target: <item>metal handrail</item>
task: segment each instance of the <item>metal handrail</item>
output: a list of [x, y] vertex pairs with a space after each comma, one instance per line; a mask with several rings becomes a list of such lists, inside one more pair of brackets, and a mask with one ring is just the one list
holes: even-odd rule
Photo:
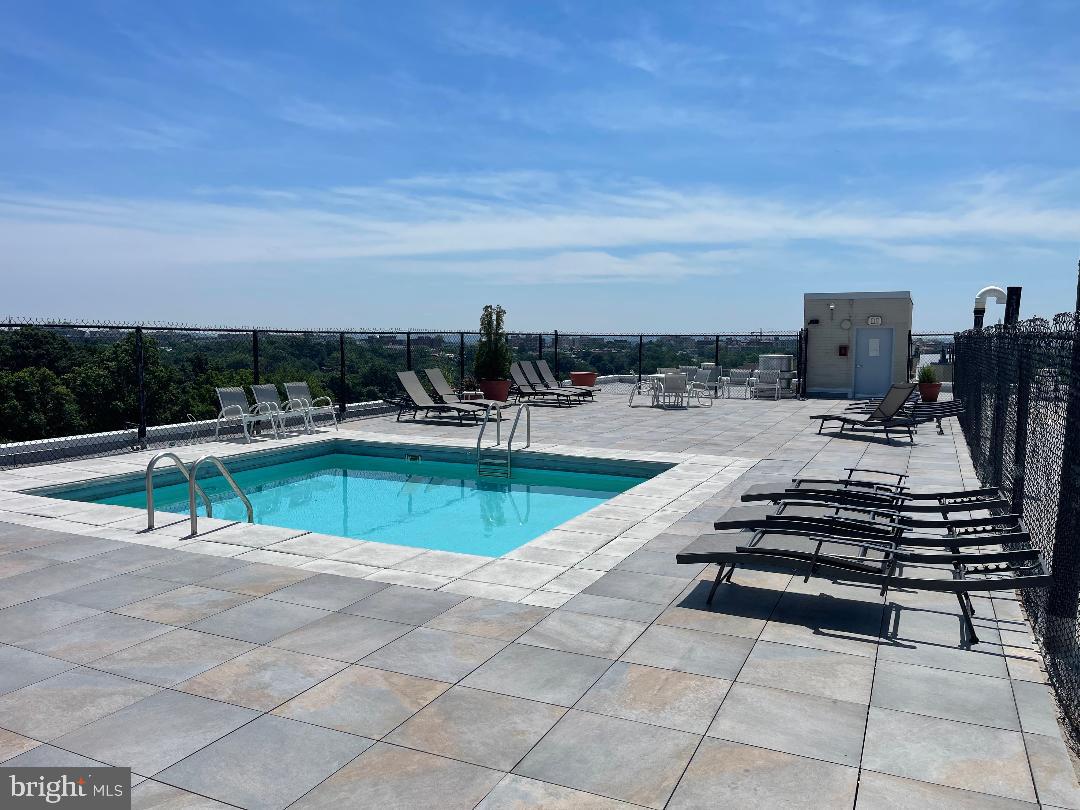
[[[477, 465], [479, 466], [481, 460], [482, 440], [488, 424], [493, 405], [490, 402], [486, 407], [484, 419], [477, 439], [476, 450]], [[496, 447], [501, 443], [501, 414], [497, 412], [496, 428], [497, 432], [497, 436]]]
[[[176, 467], [190, 484], [194, 480], [184, 462], [174, 453], [166, 451], [154, 455], [148, 464], [145, 474], [145, 488], [148, 519], [147, 524], [147, 531], [155, 529], [155, 517], [153, 487], [153, 471], [158, 462], [165, 457], [174, 461]], [[196, 490], [202, 497], [207, 509], [207, 515], [212, 517], [212, 502], [201, 487], [196, 482], [195, 486]]]
[[512, 442], [518, 426], [522, 412], [524, 411], [526, 415], [526, 428], [527, 432], [525, 448], [531, 446], [531, 411], [529, 403], [518, 404], [518, 410], [510, 433], [508, 437], [507, 450], [507, 474], [509, 477], [511, 466], [511, 452]]
[[198, 487], [196, 479], [199, 466], [204, 462], [209, 461], [215, 465], [237, 495], [245, 505], [248, 523], [254, 523], [253, 516], [253, 508], [251, 502], [239, 487], [231, 474], [220, 459], [212, 455], [204, 455], [194, 462], [191, 468], [189, 480], [189, 504], [191, 535], [196, 536], [197, 530], [196, 487]]

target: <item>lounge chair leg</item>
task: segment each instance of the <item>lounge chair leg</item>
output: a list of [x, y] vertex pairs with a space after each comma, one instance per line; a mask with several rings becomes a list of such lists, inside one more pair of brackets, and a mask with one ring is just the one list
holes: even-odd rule
[[[970, 600], [967, 594], [963, 593], [957, 593], [956, 596], [962, 612], [964, 634], [968, 645], [979, 643], [979, 639], [975, 630], [972, 619], [972, 612], [970, 606]], [[962, 637], [962, 643], [965, 638]]]
[[[706, 600], [706, 604], [711, 606], [713, 601], [716, 590], [721, 582], [725, 580], [725, 576], [726, 566], [723, 564], [719, 564], [717, 574], [713, 584], [710, 589], [709, 593]], [[734, 567], [732, 565], [730, 571], [733, 571]], [[730, 577], [730, 573], [728, 573], [727, 577]]]

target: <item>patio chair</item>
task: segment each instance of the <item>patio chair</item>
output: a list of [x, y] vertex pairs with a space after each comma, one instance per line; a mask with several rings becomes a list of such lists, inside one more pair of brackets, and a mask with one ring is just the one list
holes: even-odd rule
[[697, 398], [698, 404], [711, 407], [716, 393], [716, 369], [704, 369], [696, 371], [693, 377], [688, 378], [688, 398], [692, 396]]
[[481, 406], [485, 408], [490, 406], [500, 411], [505, 407], [509, 406], [508, 402], [484, 399], [466, 400], [461, 400], [448, 381], [441, 369], [437, 368], [425, 369], [425, 373], [439, 398], [446, 404], [460, 404]]
[[916, 386], [912, 383], [902, 383], [893, 385], [872, 412], [862, 419], [842, 413], [813, 415], [811, 419], [820, 420], [818, 433], [820, 434], [826, 422], [840, 422], [840, 435], [847, 428], [853, 431], [865, 430], [872, 431], [883, 430], [887, 440], [891, 441], [890, 428], [906, 432], [910, 441], [914, 442], [914, 430], [916, 423], [912, 418], [899, 416], [901, 409]]
[[303, 422], [305, 431], [311, 433], [313, 429], [310, 418], [306, 410], [302, 409], [296, 410], [284, 405], [280, 402], [278, 390], [276, 384], [260, 384], [250, 386], [256, 403], [275, 415], [283, 433], [285, 432], [285, 423], [287, 418], [291, 416], [300, 418]]
[[309, 386], [306, 381], [284, 383], [288, 400], [285, 407], [296, 410], [301, 410], [307, 413], [311, 427], [314, 428], [314, 420], [317, 415], [326, 414], [332, 418], [335, 428], [339, 430], [338, 419], [339, 409], [329, 396], [313, 397]]
[[566, 387], [587, 392], [592, 396], [603, 389], [598, 385], [590, 386], [581, 386], [577, 385], [565, 386], [554, 376], [547, 361], [543, 359], [536, 360], [536, 367], [539, 373], [541, 379], [548, 388], [559, 388]]
[[759, 370], [751, 383], [751, 398], [759, 398], [766, 395], [775, 400], [779, 400], [781, 393], [781, 380], [779, 371]]
[[666, 373], [660, 385], [659, 400], [664, 407], [670, 406], [685, 407], [688, 402], [688, 392], [687, 375], [680, 373]]
[[771, 483], [752, 484], [741, 496], [743, 502], [762, 501], [776, 503], [787, 501], [868, 508], [879, 508], [885, 511], [909, 513], [936, 513], [944, 515], [954, 512], [1004, 510], [1009, 508], [1010, 502], [996, 493], [980, 498], [961, 491], [941, 493], [930, 493], [925, 497], [913, 495], [909, 492], [895, 492], [847, 487], [836, 484], [818, 484], [806, 483], [800, 486], [790, 488]]
[[[997, 487], [989, 487], [955, 490], [923, 490], [915, 491], [903, 482], [909, 479], [907, 474], [868, 468], [846, 467], [847, 476], [843, 478], [822, 478], [796, 477], [792, 478], [792, 486], [784, 489], [849, 489], [901, 494], [906, 497], [917, 500], [934, 500], [942, 502], [976, 502], [988, 498], [1003, 498], [1002, 494]], [[881, 480], [873, 476], [880, 476], [890, 480]]]
[[568, 405], [572, 404], [574, 394], [566, 391], [538, 386], [530, 382], [524, 373], [519, 363], [515, 362], [511, 364], [511, 376], [515, 393], [520, 401], [523, 397], [527, 398], [531, 397], [545, 399], [554, 399], [557, 405], [561, 406], [564, 402]]
[[480, 414], [486, 414], [487, 408], [461, 403], [455, 404], [434, 402], [424, 388], [415, 372], [411, 371], [397, 371], [397, 375], [407, 395], [398, 402], [399, 409], [396, 421], [400, 421], [401, 415], [411, 410], [415, 419], [419, 411], [423, 410], [426, 418], [432, 412], [455, 415], [460, 423], [465, 415], [471, 415], [478, 423]]
[[695, 375], [700, 370], [698, 366], [694, 365], [682, 365], [677, 368], [679, 372], [687, 375], [688, 379]]
[[269, 424], [276, 438], [280, 437], [276, 415], [260, 405], [251, 405], [243, 388], [238, 387], [215, 388], [221, 409], [215, 423], [215, 439], [219, 438], [220, 430], [222, 422], [228, 420], [238, 420], [241, 424], [246, 442], [250, 442], [251, 434], [249, 427], [259, 428], [261, 424]]
[[675, 373], [679, 370], [675, 367], [661, 367], [657, 369], [657, 374]]
[[751, 384], [754, 372], [753, 369], [744, 369], [739, 368], [728, 370], [728, 374], [722, 378], [725, 398], [732, 398], [736, 392], [740, 398], [749, 398], [751, 395]]
[[[706, 601], [710, 606], [720, 584], [730, 582], [736, 567], [802, 574], [807, 581], [812, 576], [847, 584], [868, 584], [878, 587], [883, 597], [892, 588], [951, 593], [956, 596], [963, 618], [961, 642], [971, 644], [979, 642], [972, 619], [974, 614], [970, 593], [1048, 587], [1052, 581], [1036, 548], [972, 553], [921, 553], [907, 551], [887, 542], [824, 537], [805, 534], [803, 548], [779, 548], [740, 543], [737, 535], [719, 533], [700, 536], [675, 556], [678, 564], [714, 563], [720, 566]], [[911, 577], [899, 573], [903, 565], [923, 565], [944, 564], [948, 577]], [[859, 554], [844, 554], [845, 549]]]
[[528, 382], [536, 388], [543, 390], [564, 392], [571, 396], [576, 396], [581, 400], [587, 397], [592, 398], [592, 391], [588, 391], [572, 386], [560, 386], [557, 381], [553, 387], [545, 384], [530, 361], [518, 361], [518, 365]]

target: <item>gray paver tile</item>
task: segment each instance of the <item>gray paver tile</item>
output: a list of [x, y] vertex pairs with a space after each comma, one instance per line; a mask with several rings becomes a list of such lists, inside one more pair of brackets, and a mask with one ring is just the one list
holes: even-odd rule
[[735, 679], [754, 645], [752, 640], [734, 636], [727, 636], [675, 627], [653, 625], [622, 655], [622, 660], [644, 665], [731, 680]]
[[183, 584], [192, 584], [245, 567], [246, 563], [232, 559], [201, 554], [185, 554], [180, 559], [155, 566], [144, 574], [155, 578]]
[[274, 714], [375, 739], [382, 737], [448, 689], [450, 684], [388, 671], [355, 665], [335, 674], [274, 710]]
[[871, 707], [867, 728], [862, 768], [917, 780], [1027, 801], [1035, 801], [1035, 795], [1022, 738], [1018, 732], [1008, 731]]
[[434, 755], [382, 743], [377, 743], [293, 805], [292, 810], [321, 810], [351, 806], [357, 796], [363, 796], [369, 807], [417, 810], [471, 810], [504, 775], [500, 772]]
[[63, 601], [103, 610], [109, 610], [160, 594], [178, 587], [175, 583], [133, 574], [126, 574], [58, 593], [53, 598]]
[[133, 789], [131, 799], [131, 810], [227, 810], [230, 806], [196, 794], [151, 780], [146, 780]]
[[278, 649], [259, 647], [221, 664], [177, 685], [177, 690], [263, 711], [269, 711], [345, 667], [346, 663]]
[[704, 733], [729, 689], [730, 681], [617, 661], [575, 706], [579, 709], [698, 734]]
[[136, 773], [151, 776], [255, 718], [258, 712], [175, 691], [163, 690], [147, 698], [62, 737], [56, 743], [63, 748], [116, 766], [131, 767]]
[[872, 659], [811, 648], [759, 641], [754, 647], [738, 678], [740, 682], [750, 683], [857, 703], [869, 703], [874, 668]]
[[312, 577], [288, 586], [272, 593], [268, 598], [302, 605], [330, 610], [339, 610], [386, 587], [383, 583], [322, 573]]
[[240, 728], [157, 775], [161, 781], [243, 807], [255, 810], [282, 810], [369, 747], [371, 740], [270, 715], [265, 715]]
[[625, 620], [563, 611], [556, 611], [533, 627], [518, 640], [522, 643], [616, 660], [645, 629], [646, 625]]
[[1022, 729], [1025, 732], [1057, 737], [1062, 734], [1058, 722], [1058, 712], [1048, 686], [1025, 681], [1013, 681], [1012, 686]]
[[140, 700], [158, 691], [157, 687], [85, 668], [78, 668], [56, 675], [0, 697], [0, 725], [12, 731], [43, 741], [50, 740]]
[[75, 664], [30, 651], [7, 645], [0, 645], [0, 694], [7, 693], [73, 668]]
[[6, 729], [0, 728], [0, 762], [4, 762], [12, 758], [41, 745], [41, 743], [37, 741]]
[[410, 718], [387, 737], [387, 741], [474, 764], [506, 771], [512, 768], [562, 716], [566, 709], [546, 704], [455, 685]]
[[571, 710], [525, 758], [513, 771], [517, 774], [653, 808], [663, 808], [700, 739], [695, 735], [620, 719]]
[[358, 660], [413, 629], [411, 625], [352, 615], [333, 613], [273, 640], [270, 646], [308, 654], [350, 662]]
[[549, 783], [508, 773], [477, 807], [477, 810], [526, 810], [526, 808], [544, 808], [544, 810], [577, 810], [586, 808], [590, 810], [629, 810], [635, 806], [622, 802]]
[[69, 603], [50, 598], [41, 598], [0, 610], [0, 641], [14, 643], [24, 638], [34, 636], [54, 628], [70, 624], [100, 613], [99, 610]]
[[199, 584], [205, 587], [222, 589], [254, 596], [263, 596], [315, 575], [316, 572], [262, 563], [249, 563], [240, 568], [203, 580]]
[[208, 588], [195, 585], [186, 585], [171, 589], [164, 593], [115, 608], [114, 612], [124, 615], [174, 625], [186, 625], [217, 614], [250, 600], [250, 597], [228, 591]]
[[18, 645], [38, 652], [78, 663], [88, 663], [122, 649], [170, 631], [170, 626], [145, 620], [108, 613], [101, 613], [74, 623], [50, 630], [40, 635], [22, 639]]
[[859, 789], [856, 810], [898, 810], [902, 808], [939, 808], [943, 810], [1033, 810], [1038, 806], [1032, 803], [917, 781], [864, 770], [860, 777]]
[[1013, 730], [1020, 728], [1011, 685], [1008, 680], [938, 669], [918, 668], [911, 665], [880, 661], [877, 666], [874, 680], [872, 705], [908, 712]]
[[469, 598], [429, 621], [426, 626], [434, 628], [509, 641], [513, 641], [549, 614], [550, 610], [540, 607], [480, 598]]
[[172, 686], [218, 665], [253, 648], [251, 643], [180, 628], [125, 649], [94, 662], [94, 668], [165, 687]]
[[342, 612], [417, 625], [421, 625], [437, 616], [466, 599], [467, 596], [397, 585], [389, 585], [375, 593], [344, 608]]
[[277, 601], [263, 597], [245, 603], [192, 624], [190, 628], [255, 643], [264, 644], [328, 615], [328, 611], [295, 604]]
[[712, 805], [719, 796], [732, 807], [768, 809], [782, 807], [850, 807], [855, 799], [858, 769], [711, 738], [706, 738], [690, 763], [671, 800], [668, 808], [698, 808]]
[[458, 681], [493, 656], [504, 647], [506, 643], [495, 640], [421, 627], [416, 629], [360, 660], [364, 665], [451, 683]]
[[685, 577], [679, 578], [620, 570], [607, 571], [602, 577], [584, 589], [583, 593], [667, 605], [681, 593], [690, 579], [694, 576], [694, 572], [688, 571]]
[[462, 685], [504, 694], [568, 707], [573, 705], [596, 681], [611, 664], [610, 660], [522, 644], [511, 644], [462, 680]]
[[665, 609], [661, 606], [656, 604], [595, 595], [583, 593], [578, 593], [565, 603], [564, 607], [566, 611], [602, 616], [640, 622], [650, 622], [657, 618]]
[[728, 695], [708, 731], [709, 736], [845, 765], [858, 766], [861, 754], [868, 706], [809, 695], [783, 691], [737, 682]]
[[1024, 738], [1039, 799], [1043, 804], [1073, 810], [1080, 808], [1080, 789], [1075, 768], [1062, 740], [1057, 736], [1048, 736], [1026, 733]]

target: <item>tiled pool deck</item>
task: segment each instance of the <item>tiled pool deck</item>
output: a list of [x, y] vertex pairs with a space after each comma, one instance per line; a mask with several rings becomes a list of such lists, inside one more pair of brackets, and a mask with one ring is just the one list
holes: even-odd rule
[[[23, 496], [21, 489], [144, 469], [150, 452], [0, 472], [0, 759], [8, 765], [111, 764], [133, 767], [135, 808], [432, 807], [447, 808], [604, 807], [1080, 807], [1080, 794], [1030, 636], [1012, 594], [976, 599], [982, 645], [960, 649], [957, 610], [948, 597], [843, 586], [768, 573], [740, 572], [709, 611], [702, 602], [712, 572], [674, 564], [674, 553], [710, 526], [750, 483], [808, 472], [838, 474], [852, 464], [909, 471], [919, 487], [976, 483], [959, 430], [947, 422], [944, 437], [924, 427], [914, 447], [816, 435], [807, 414], [841, 408], [842, 402], [723, 402], [682, 412], [627, 407], [623, 396], [601, 396], [600, 401], [573, 409], [534, 409], [532, 451], [670, 461], [677, 467], [497, 560], [204, 520], [195, 539], [176, 515], [160, 515], [161, 529], [140, 534], [146, 518], [130, 510]], [[405, 443], [474, 446], [476, 427], [378, 418], [312, 437], [209, 447], [220, 455], [342, 436]]]

